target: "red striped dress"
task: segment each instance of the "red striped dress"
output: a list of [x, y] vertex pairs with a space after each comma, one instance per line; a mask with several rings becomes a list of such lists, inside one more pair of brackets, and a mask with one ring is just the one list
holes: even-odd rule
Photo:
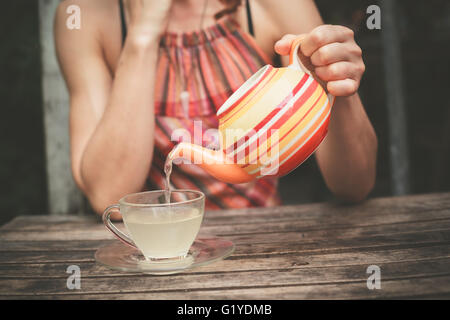
[[[155, 139], [153, 160], [147, 183], [147, 189], [163, 189], [165, 185], [165, 178], [163, 167], [166, 156], [178, 141], [173, 135], [181, 131], [192, 139], [187, 141], [209, 147], [218, 148], [217, 121], [216, 112], [226, 99], [247, 79], [261, 67], [271, 62], [250, 35], [243, 31], [233, 17], [225, 17], [214, 26], [198, 31], [180, 34], [167, 32], [161, 39], [156, 74], [155, 97]], [[206, 209], [238, 208], [260, 206], [271, 206], [281, 204], [277, 191], [277, 178], [268, 177], [244, 184], [236, 185], [224, 183], [213, 178], [199, 167], [194, 165], [174, 165], [171, 177], [172, 186], [177, 189], [192, 189], [201, 190], [206, 196]], [[190, 96], [189, 103], [181, 103], [180, 94], [186, 89]]]

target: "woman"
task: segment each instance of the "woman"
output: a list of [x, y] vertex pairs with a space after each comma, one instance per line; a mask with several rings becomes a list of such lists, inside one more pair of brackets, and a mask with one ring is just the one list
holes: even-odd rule
[[[292, 40], [299, 34], [306, 35], [300, 51], [307, 59], [308, 67], [330, 92], [337, 97], [331, 116], [328, 136], [315, 154], [322, 174], [329, 189], [337, 196], [347, 201], [359, 201], [364, 199], [373, 187], [375, 178], [377, 139], [357, 92], [365, 68], [360, 47], [356, 44], [351, 30], [341, 26], [324, 25], [313, 0], [281, 1], [263, 0], [247, 2], [238, 0], [95, 0], [66, 0], [61, 3], [56, 13], [55, 38], [58, 58], [70, 93], [70, 127], [72, 170], [75, 181], [89, 199], [96, 212], [101, 213], [103, 209], [126, 194], [147, 189], [161, 189], [164, 185], [162, 166], [165, 157], [175, 143], [170, 140], [172, 130], [183, 127], [192, 132], [196, 124], [201, 123], [202, 130], [217, 127], [216, 110], [237, 87], [262, 66], [272, 62], [277, 52], [285, 65]], [[172, 176], [173, 187], [201, 189], [207, 196], [207, 209], [219, 208], [275, 205], [279, 203], [276, 178], [265, 178], [250, 184], [228, 185], [215, 180], [197, 167], [190, 165], [175, 166]], [[66, 8], [73, 3], [81, 8], [81, 28], [77, 30], [66, 29]], [[204, 137], [203, 143], [207, 145], [213, 142]]]

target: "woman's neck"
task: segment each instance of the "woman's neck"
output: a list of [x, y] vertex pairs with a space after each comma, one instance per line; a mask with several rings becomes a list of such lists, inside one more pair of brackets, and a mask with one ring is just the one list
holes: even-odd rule
[[223, 8], [222, 4], [217, 0], [174, 0], [172, 6], [169, 16], [167, 32], [186, 32], [193, 31], [210, 26], [216, 23], [214, 15]]

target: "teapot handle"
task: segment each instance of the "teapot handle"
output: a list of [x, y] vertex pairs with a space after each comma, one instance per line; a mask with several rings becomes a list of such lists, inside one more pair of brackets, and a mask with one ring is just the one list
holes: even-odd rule
[[[287, 67], [304, 72], [312, 77], [312, 75], [310, 71], [304, 66], [301, 60], [298, 55], [299, 48], [301, 44], [305, 38], [305, 35], [300, 35], [292, 42], [289, 57], [289, 66]], [[328, 94], [328, 98], [330, 102], [330, 105], [333, 106], [335, 101], [335, 97], [329, 93]]]
[[302, 71], [310, 75], [311, 75], [310, 71], [304, 66], [301, 60], [298, 56], [298, 54], [299, 48], [302, 42], [305, 38], [305, 35], [301, 35], [294, 39], [291, 45], [289, 57], [289, 67], [298, 70]]

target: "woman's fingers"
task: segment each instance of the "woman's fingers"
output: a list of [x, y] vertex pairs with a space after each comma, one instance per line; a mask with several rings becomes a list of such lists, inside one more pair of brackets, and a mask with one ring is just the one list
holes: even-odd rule
[[301, 46], [301, 51], [305, 56], [309, 57], [320, 48], [326, 45], [331, 43], [338, 42], [342, 43], [347, 41], [353, 39], [355, 33], [350, 29], [343, 26], [337, 26], [323, 25], [316, 28], [307, 35], [304, 40]]
[[169, 13], [173, 0], [158, 1], [152, 0], [124, 0], [124, 4], [126, 17], [129, 22], [130, 26], [137, 26], [139, 30], [141, 30], [145, 32], [154, 30], [161, 31]]
[[[355, 41], [353, 30], [343, 26], [323, 25], [316, 28], [308, 34], [303, 35], [304, 38], [300, 46], [301, 53], [300, 57], [304, 65], [314, 74], [316, 79], [322, 84], [326, 84], [329, 92], [336, 96], [348, 96], [354, 94], [358, 89], [361, 78], [365, 71], [365, 66], [362, 57], [362, 50]], [[291, 49], [292, 41], [299, 36], [287, 34], [275, 44], [275, 51], [281, 55], [288, 55]]]
[[116, 211], [112, 213], [110, 217], [111, 220], [114, 221], [122, 221], [122, 216], [120, 212]]
[[[324, 25], [316, 28], [310, 33], [304, 36], [304, 39], [300, 47], [303, 54], [309, 58], [310, 56], [314, 65], [316, 60], [318, 65], [325, 65], [339, 61], [339, 57], [343, 58], [340, 60], [349, 60], [354, 56], [356, 57], [361, 56], [362, 52], [359, 46], [355, 42], [347, 41], [353, 39], [353, 32], [351, 29], [341, 26], [334, 26]], [[291, 47], [292, 41], [300, 35], [286, 34], [283, 38], [276, 42], [275, 47], [275, 51], [281, 55], [288, 55]], [[329, 59], [333, 57], [333, 61]]]
[[359, 68], [359, 65], [357, 64], [345, 61], [339, 61], [341, 62], [334, 63], [330, 65], [316, 67], [314, 71], [319, 78], [324, 81], [330, 81], [343, 80], [348, 78], [356, 80], [360, 79], [360, 75], [364, 72], [363, 67]]
[[341, 61], [356, 61], [360, 59], [362, 55], [362, 51], [360, 47], [354, 43], [341, 43], [335, 42], [326, 45], [320, 48], [313, 53], [310, 58], [313, 65], [318, 66], [324, 66], [332, 64]]
[[291, 46], [293, 40], [297, 38], [298, 36], [291, 34], [285, 34], [280, 40], [275, 43], [275, 47], [274, 47], [276, 52], [281, 55], [289, 55]]
[[327, 83], [327, 88], [328, 92], [334, 96], [338, 97], [339, 96], [350, 96], [354, 94], [357, 90], [359, 86], [359, 84], [356, 80], [352, 79], [344, 79], [346, 80], [331, 81]]

